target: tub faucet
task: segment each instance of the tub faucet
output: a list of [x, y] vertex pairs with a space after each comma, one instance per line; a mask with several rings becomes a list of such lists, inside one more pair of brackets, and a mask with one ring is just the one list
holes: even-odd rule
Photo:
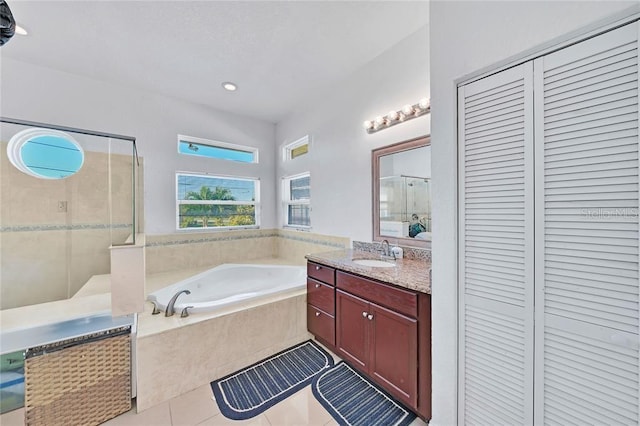
[[182, 293], [186, 293], [188, 295], [192, 293], [190, 291], [185, 289], [178, 292], [171, 298], [166, 308], [165, 313], [165, 317], [168, 317], [174, 315], [175, 311], [174, 306], [177, 299]]

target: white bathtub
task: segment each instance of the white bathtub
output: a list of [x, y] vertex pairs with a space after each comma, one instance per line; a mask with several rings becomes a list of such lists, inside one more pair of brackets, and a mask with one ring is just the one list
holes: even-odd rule
[[306, 284], [306, 268], [302, 266], [244, 264], [223, 264], [154, 292], [148, 295], [147, 300], [155, 302], [160, 310], [164, 311], [171, 297], [179, 291], [184, 290], [189, 290], [190, 294], [181, 294], [174, 306], [176, 314], [180, 315], [184, 307], [189, 307], [189, 313], [197, 313], [211, 311], [237, 303], [280, 293], [304, 288]]

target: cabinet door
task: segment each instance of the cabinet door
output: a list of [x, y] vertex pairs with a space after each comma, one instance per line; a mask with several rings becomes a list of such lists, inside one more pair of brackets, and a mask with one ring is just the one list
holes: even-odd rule
[[335, 345], [335, 321], [333, 316], [319, 308], [308, 303], [307, 308], [307, 327], [310, 333], [314, 334], [317, 338], [321, 339], [324, 343], [331, 345]]
[[369, 310], [370, 334], [370, 357], [369, 374], [380, 382], [384, 383], [386, 388], [401, 401], [412, 407], [417, 406], [417, 320], [409, 318], [395, 312], [372, 303]]
[[337, 320], [336, 331], [336, 344], [339, 355], [365, 369], [367, 365], [369, 348], [368, 333], [369, 320], [367, 318], [369, 307], [369, 303], [364, 300], [341, 291], [342, 290], [336, 290], [336, 316]]

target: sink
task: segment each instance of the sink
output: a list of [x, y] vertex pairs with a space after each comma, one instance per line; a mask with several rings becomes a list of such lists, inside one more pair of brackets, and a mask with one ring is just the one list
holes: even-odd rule
[[395, 265], [396, 264], [381, 260], [369, 259], [356, 259], [358, 260], [353, 260], [353, 263], [364, 266], [375, 267], [382, 267], [386, 268], [391, 267], [395, 267]]

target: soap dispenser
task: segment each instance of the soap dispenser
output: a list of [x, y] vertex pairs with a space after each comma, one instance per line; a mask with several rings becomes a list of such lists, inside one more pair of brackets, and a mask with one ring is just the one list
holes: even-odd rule
[[391, 248], [391, 252], [397, 260], [403, 258], [403, 249], [397, 245], [397, 241], [395, 246]]

